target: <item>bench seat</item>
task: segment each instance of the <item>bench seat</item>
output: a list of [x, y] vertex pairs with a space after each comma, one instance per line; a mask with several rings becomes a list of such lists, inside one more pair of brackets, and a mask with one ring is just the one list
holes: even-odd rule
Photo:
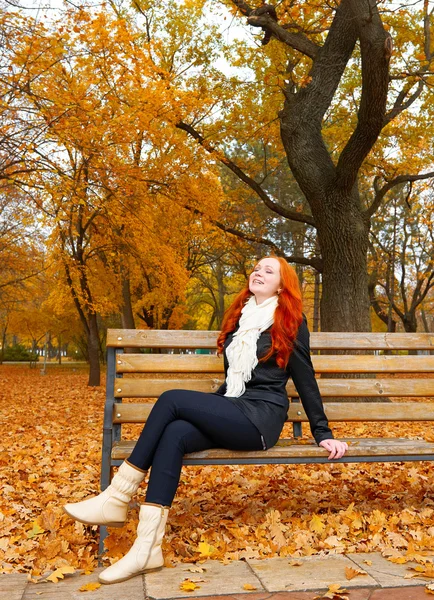
[[[329, 453], [324, 449], [317, 446], [314, 440], [299, 440], [281, 438], [274, 447], [267, 450], [249, 451], [233, 451], [222, 449], [213, 449], [186, 454], [184, 460], [184, 465], [219, 464], [229, 465], [250, 464], [279, 464], [330, 463], [327, 457]], [[407, 461], [434, 460], [434, 443], [421, 440], [416, 440], [401, 438], [339, 438], [349, 443], [349, 449], [344, 458], [332, 463], [365, 462], [394, 462]], [[115, 442], [112, 451], [112, 460], [120, 462], [129, 456], [134, 447], [135, 441], [125, 441]]]

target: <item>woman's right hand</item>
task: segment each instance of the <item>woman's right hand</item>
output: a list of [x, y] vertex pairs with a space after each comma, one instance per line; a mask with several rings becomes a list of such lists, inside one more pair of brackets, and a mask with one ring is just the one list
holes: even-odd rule
[[328, 457], [329, 460], [335, 459], [339, 459], [343, 457], [348, 449], [348, 444], [335, 439], [327, 439], [322, 441], [319, 445], [329, 451], [330, 453]]

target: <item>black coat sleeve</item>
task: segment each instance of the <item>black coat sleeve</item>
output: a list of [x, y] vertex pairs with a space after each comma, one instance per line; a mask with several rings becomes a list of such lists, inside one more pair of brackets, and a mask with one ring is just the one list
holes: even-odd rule
[[333, 438], [333, 435], [328, 425], [328, 421], [324, 411], [323, 405], [310, 355], [309, 332], [306, 318], [303, 314], [303, 320], [299, 328], [293, 351], [290, 357], [288, 365], [290, 375], [294, 383], [307, 416], [309, 420], [311, 431], [317, 444], [324, 440]]

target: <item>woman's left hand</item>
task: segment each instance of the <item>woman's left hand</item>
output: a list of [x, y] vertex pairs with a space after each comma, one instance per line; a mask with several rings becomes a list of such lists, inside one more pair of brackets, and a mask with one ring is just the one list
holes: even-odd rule
[[348, 444], [335, 439], [327, 439], [322, 441], [319, 445], [329, 451], [330, 453], [328, 457], [329, 460], [334, 459], [338, 459], [342, 458], [348, 449]]

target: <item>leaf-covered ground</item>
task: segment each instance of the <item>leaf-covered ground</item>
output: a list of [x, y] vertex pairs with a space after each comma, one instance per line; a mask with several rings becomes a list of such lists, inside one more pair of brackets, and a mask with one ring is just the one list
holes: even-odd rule
[[[323, 552], [354, 552], [381, 551], [393, 560], [403, 562], [416, 554], [430, 554], [434, 549], [434, 481], [430, 463], [382, 464], [218, 467], [214, 466], [184, 468], [178, 493], [170, 513], [164, 547], [167, 567], [178, 561], [203, 560], [210, 557], [226, 561], [245, 557], [302, 556]], [[90, 571], [96, 566], [97, 530], [74, 522], [62, 512], [61, 506], [68, 501], [78, 501], [98, 491], [104, 389], [86, 387], [87, 374], [81, 369], [51, 367], [45, 376], [27, 366], [2, 365], [0, 373], [0, 572], [31, 572], [36, 576], [56, 568], [70, 566]], [[334, 427], [335, 436], [397, 436], [433, 439], [432, 425], [420, 423], [409, 426], [394, 424], [388, 426], [372, 424]], [[112, 532], [107, 541], [107, 562], [126, 552], [133, 541], [138, 512], [136, 503], [125, 527]], [[144, 498], [145, 484], [137, 497], [138, 504]], [[130, 428], [130, 435], [137, 435], [137, 428]]]

